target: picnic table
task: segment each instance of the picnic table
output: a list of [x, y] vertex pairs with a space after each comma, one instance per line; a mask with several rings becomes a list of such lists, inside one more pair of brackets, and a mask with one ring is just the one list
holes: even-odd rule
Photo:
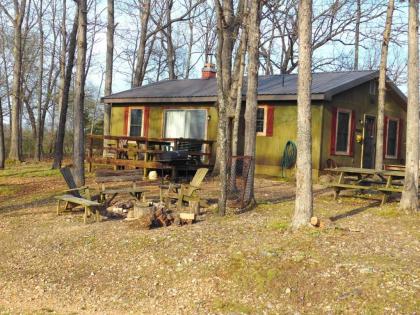
[[[143, 176], [140, 170], [136, 169], [134, 170], [97, 170], [95, 174], [95, 179], [96, 183], [100, 186], [100, 200], [107, 204], [106, 198], [108, 194], [112, 196], [108, 201], [108, 205], [118, 194], [128, 194], [134, 197], [139, 201], [146, 191], [145, 189], [137, 186], [137, 182], [142, 180]], [[108, 184], [120, 184], [122, 183], [127, 183], [129, 184], [128, 188], [127, 186], [109, 187]]]
[[[378, 171], [373, 169], [369, 169], [348, 167], [340, 167], [336, 168], [329, 168], [325, 170], [334, 172], [339, 174], [338, 182], [328, 185], [334, 189], [334, 199], [337, 199], [340, 191], [348, 189], [365, 190], [373, 190], [382, 193], [382, 205], [386, 202], [390, 194], [395, 193], [401, 193], [403, 189], [402, 181], [406, 174], [402, 171], [392, 171], [384, 170]], [[398, 183], [394, 183], [395, 181], [399, 181]]]

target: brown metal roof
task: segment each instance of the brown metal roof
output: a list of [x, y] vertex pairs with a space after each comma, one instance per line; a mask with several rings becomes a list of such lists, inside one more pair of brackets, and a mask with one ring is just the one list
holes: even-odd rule
[[[216, 78], [210, 79], [198, 79], [170, 80], [162, 81], [139, 87], [113, 94], [102, 99], [106, 103], [192, 103], [213, 102], [217, 101]], [[313, 73], [312, 88], [312, 100], [330, 100], [332, 96], [376, 78], [378, 78], [378, 71], [347, 71], [345, 72], [331, 72]], [[258, 100], [263, 101], [290, 100], [296, 100], [297, 96], [297, 74], [287, 74], [283, 75], [265, 75], [259, 77], [258, 86]], [[405, 96], [395, 85], [391, 84], [391, 88], [405, 101]], [[245, 96], [246, 88], [246, 77], [243, 89], [243, 95]]]

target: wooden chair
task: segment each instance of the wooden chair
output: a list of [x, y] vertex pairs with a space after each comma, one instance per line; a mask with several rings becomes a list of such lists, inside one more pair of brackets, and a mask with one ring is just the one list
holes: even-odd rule
[[88, 186], [77, 187], [71, 170], [71, 166], [66, 166], [62, 168], [61, 167], [60, 171], [69, 189], [65, 190], [64, 193], [66, 194], [54, 197], [58, 200], [57, 207], [57, 216], [63, 211], [60, 207], [63, 200], [65, 202], [65, 206], [64, 210], [70, 209], [75, 207], [80, 206], [84, 207], [84, 223], [86, 223], [88, 216], [94, 214], [97, 222], [100, 221], [99, 208], [102, 204], [98, 202], [93, 200]]
[[[193, 178], [189, 184], [176, 184], [162, 185], [160, 186], [161, 192], [161, 198], [165, 203], [168, 208], [172, 200], [176, 200], [177, 207], [180, 211], [183, 205], [183, 202], [189, 202], [193, 201], [200, 202], [200, 198], [198, 192], [205, 177], [208, 171], [208, 168], [199, 168], [196, 172]], [[168, 189], [164, 192], [163, 191], [164, 189]]]

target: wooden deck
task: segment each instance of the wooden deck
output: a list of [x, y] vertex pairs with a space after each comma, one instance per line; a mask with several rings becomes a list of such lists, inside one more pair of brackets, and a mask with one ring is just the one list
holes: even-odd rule
[[[93, 165], [111, 165], [116, 169], [143, 169], [143, 175], [146, 176], [150, 170], [158, 170], [160, 171], [169, 170], [174, 177], [179, 170], [192, 171], [203, 167], [212, 168], [214, 163], [212, 151], [214, 141], [207, 140], [176, 138], [155, 138], [116, 136], [88, 135], [86, 155], [86, 160], [88, 164], [88, 171], [92, 170]], [[163, 153], [178, 150], [186, 151], [187, 158], [179, 161], [163, 161], [160, 157]]]

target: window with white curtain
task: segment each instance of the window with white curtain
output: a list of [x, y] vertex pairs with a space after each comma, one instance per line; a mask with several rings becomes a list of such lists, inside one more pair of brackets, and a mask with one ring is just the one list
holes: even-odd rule
[[206, 135], [207, 110], [166, 110], [164, 119], [165, 125], [164, 133], [164, 137], [169, 138], [184, 138], [201, 139], [205, 139]]

